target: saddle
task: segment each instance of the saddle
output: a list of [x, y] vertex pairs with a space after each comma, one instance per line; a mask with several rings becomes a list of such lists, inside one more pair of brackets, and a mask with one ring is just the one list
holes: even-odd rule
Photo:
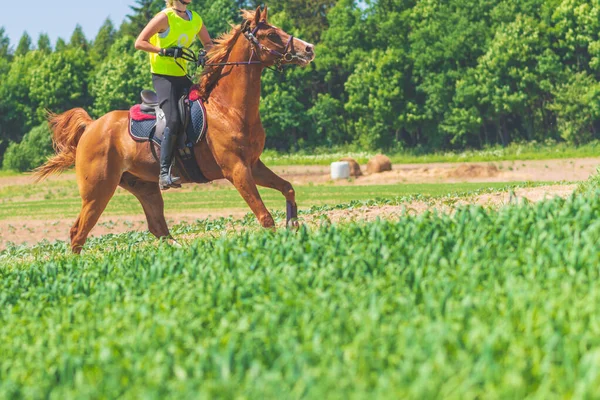
[[[175, 153], [175, 166], [179, 172], [189, 180], [198, 183], [204, 183], [209, 182], [202, 173], [198, 165], [198, 161], [193, 151], [193, 146], [201, 141], [206, 134], [207, 126], [206, 109], [196, 90], [193, 86], [189, 93], [183, 95], [178, 103], [182, 129], [179, 133], [177, 147]], [[148, 142], [152, 144], [152, 152], [157, 160], [166, 125], [166, 119], [163, 111], [160, 107], [157, 94], [150, 90], [142, 90], [141, 95], [142, 103], [131, 107], [129, 114], [129, 133], [133, 140], [140, 142]]]

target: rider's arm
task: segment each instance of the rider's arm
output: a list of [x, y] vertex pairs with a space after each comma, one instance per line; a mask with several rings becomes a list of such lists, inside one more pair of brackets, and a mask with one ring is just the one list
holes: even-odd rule
[[206, 27], [206, 26], [203, 25], [200, 31], [197, 36], [199, 36], [198, 37], [202, 43], [205, 50], [209, 50], [213, 47], [213, 43], [211, 38]]
[[161, 33], [165, 31], [169, 28], [168, 19], [167, 15], [162, 12], [158, 14], [147, 24], [139, 35], [135, 42], [135, 48], [138, 50], [142, 50], [148, 52], [155, 53], [159, 53], [161, 49], [158, 47], [151, 44], [149, 40], [153, 36], [158, 33]]

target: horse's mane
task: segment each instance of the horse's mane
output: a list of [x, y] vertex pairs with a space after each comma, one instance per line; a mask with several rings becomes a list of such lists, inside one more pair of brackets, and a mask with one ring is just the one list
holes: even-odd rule
[[[242, 24], [232, 26], [230, 32], [223, 34], [215, 40], [215, 44], [211, 50], [207, 53], [207, 64], [214, 63], [222, 63], [226, 62], [233, 47], [242, 32]], [[200, 98], [207, 99], [221, 77], [224, 66], [218, 66], [216, 67], [208, 67], [203, 70], [200, 77], [199, 90]], [[247, 24], [255, 19], [255, 11], [241, 10], [242, 17]]]

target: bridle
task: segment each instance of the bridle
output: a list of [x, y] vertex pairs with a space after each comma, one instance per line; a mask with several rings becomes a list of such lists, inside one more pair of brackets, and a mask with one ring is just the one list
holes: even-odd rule
[[282, 53], [272, 49], [260, 43], [256, 37], [257, 32], [268, 25], [265, 20], [261, 20], [252, 31], [250, 28], [250, 21], [245, 21], [241, 27], [241, 32], [252, 46], [252, 52], [248, 61], [236, 62], [206, 63], [202, 61], [202, 57], [204, 57], [206, 52], [200, 53], [198, 58], [191, 48], [181, 48], [181, 54], [175, 58], [175, 62], [184, 72], [187, 77], [192, 80], [187, 71], [176, 59], [180, 58], [204, 67], [236, 66], [265, 65], [258, 55], [263, 51], [277, 57], [274, 63], [275, 69], [267, 66], [265, 68], [280, 72], [283, 71], [283, 62], [290, 62], [300, 58], [291, 52], [293, 45], [293, 41], [294, 37], [291, 35]]
[[[272, 49], [260, 43], [256, 37], [257, 32], [262, 28], [269, 25], [263, 20], [257, 24], [255, 28], [251, 31], [249, 25], [249, 21], [245, 21], [241, 28], [243, 36], [252, 44], [252, 52], [248, 61], [240, 62], [207, 63], [203, 65], [206, 67], [227, 66], [261, 65], [265, 63], [260, 59], [259, 55], [261, 52], [265, 52], [277, 57], [274, 64], [276, 70], [281, 71], [283, 67], [283, 61], [290, 62], [299, 58], [291, 52], [294, 37], [290, 35], [289, 39], [282, 53]], [[258, 60], [254, 61], [255, 56]]]
[[275, 65], [277, 69], [281, 69], [282, 63], [283, 61], [290, 62], [298, 58], [296, 55], [291, 52], [293, 42], [294, 38], [291, 34], [284, 48], [282, 53], [278, 51], [270, 49], [270, 48], [260, 43], [256, 37], [258, 30], [266, 25], [267, 25], [265, 20], [259, 22], [252, 32], [247, 31], [243, 32], [244, 36], [254, 45], [250, 60], [252, 60], [252, 58], [256, 53], [256, 48], [260, 51], [266, 52], [277, 57], [277, 60], [275, 61]]

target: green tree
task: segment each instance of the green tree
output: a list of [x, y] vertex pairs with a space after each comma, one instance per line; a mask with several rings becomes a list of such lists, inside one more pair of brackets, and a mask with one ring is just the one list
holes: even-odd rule
[[90, 100], [87, 88], [87, 78], [90, 66], [84, 51], [80, 48], [71, 48], [64, 51], [53, 53], [47, 56], [37, 65], [32, 68], [29, 95], [36, 108], [37, 122], [45, 121], [46, 109], [56, 113], [62, 112], [75, 107], [86, 107], [90, 105]]
[[351, 137], [347, 134], [348, 130], [344, 116], [344, 110], [343, 103], [329, 94], [318, 94], [317, 99], [312, 107], [308, 110], [308, 114], [312, 119], [314, 130], [310, 130], [314, 134], [309, 136], [309, 145], [314, 146], [331, 146], [343, 144], [351, 142]]
[[432, 1], [417, 2], [411, 12], [411, 30], [408, 36], [410, 47], [409, 57], [412, 65], [411, 79], [414, 86], [412, 120], [418, 123], [417, 128], [411, 132], [411, 145], [424, 144], [434, 148], [448, 146], [449, 138], [443, 135], [439, 125], [450, 111], [450, 106], [454, 97], [457, 82], [469, 69], [477, 65], [479, 57], [485, 53], [490, 38], [492, 22], [489, 15], [497, 4], [497, 0], [430, 0]]
[[10, 41], [9, 37], [6, 35], [4, 27], [0, 27], [0, 58], [7, 59], [11, 56]]
[[89, 47], [89, 44], [86, 38], [82, 28], [78, 23], [70, 38], [69, 47], [74, 48], [78, 48], [83, 50], [87, 52]]
[[110, 111], [118, 109], [128, 109], [134, 104], [139, 103], [139, 94], [142, 89], [147, 89], [152, 87], [148, 58], [145, 52], [135, 51], [134, 46], [134, 38], [129, 35], [117, 40], [110, 50], [108, 58], [98, 68], [90, 83], [90, 93], [94, 100], [92, 110], [93, 114], [98, 117]]
[[65, 50], [67, 47], [67, 45], [63, 38], [58, 37], [55, 48], [55, 51], [59, 52]]
[[154, 16], [166, 6], [164, 0], [136, 0], [134, 5], [130, 7], [132, 14], [128, 15], [126, 21], [124, 21], [119, 30], [119, 36], [130, 36], [137, 37], [141, 31]]
[[556, 87], [554, 94], [555, 98], [553, 104], [548, 107], [556, 112], [557, 122], [559, 131], [562, 138], [571, 143], [576, 144], [581, 144], [591, 140], [600, 138], [600, 83], [592, 76], [584, 72], [573, 74], [567, 82]]
[[355, 121], [355, 130], [360, 146], [371, 149], [396, 147], [400, 146], [400, 137], [402, 130], [407, 128], [407, 118], [406, 97], [404, 89], [407, 85], [405, 70], [407, 64], [406, 56], [401, 49], [388, 48], [387, 50], [373, 50], [368, 58], [357, 66], [356, 70], [349, 78], [346, 84], [346, 89], [348, 93], [348, 100], [345, 107]]
[[317, 56], [315, 63], [317, 70], [321, 73], [324, 86], [322, 92], [330, 93], [336, 99], [344, 100], [344, 84], [358, 63], [363, 60], [371, 49], [369, 42], [369, 36], [365, 30], [362, 11], [353, 0], [339, 0], [327, 15], [330, 27], [322, 35], [322, 40], [316, 47]]
[[464, 72], [462, 77], [457, 80], [456, 85], [456, 90], [449, 111], [445, 113], [444, 119], [440, 124], [440, 130], [449, 135], [451, 144], [457, 147], [461, 147], [469, 145], [476, 145], [480, 147], [495, 142], [494, 140], [490, 139], [490, 134], [484, 121], [484, 115], [491, 115], [490, 106], [485, 95], [485, 91], [480, 83], [480, 77], [479, 72], [476, 68], [472, 68]]
[[17, 47], [15, 51], [15, 56], [22, 56], [28, 53], [31, 49], [32, 42], [31, 38], [27, 32], [24, 32], [20, 39]]
[[[4, 77], [10, 70], [10, 63], [7, 59], [1, 58], [0, 59], [0, 77]], [[2, 101], [1, 99], [0, 102]]]
[[600, 3], [596, 0], [560, 0], [557, 5], [552, 2], [545, 2], [546, 13], [550, 15], [548, 24], [551, 25], [552, 47], [560, 55], [563, 65], [577, 71], [588, 70], [590, 66], [595, 72], [600, 72], [600, 43], [599, 39], [600, 25]]
[[497, 31], [493, 41], [486, 54], [482, 56], [477, 67], [478, 84], [481, 88], [481, 104], [489, 111], [483, 115], [493, 123], [500, 142], [505, 145], [515, 138], [535, 139], [535, 133], [552, 126], [551, 119], [544, 113], [550, 100], [549, 94], [560, 77], [561, 71], [560, 59], [549, 49], [550, 45], [544, 24], [532, 17], [518, 16], [514, 22], [501, 25]]
[[29, 95], [30, 84], [33, 77], [32, 72], [33, 68], [41, 62], [41, 53], [33, 51], [23, 56], [18, 56], [13, 60], [7, 73], [0, 82], [0, 155], [8, 144], [9, 141], [19, 141], [28, 130], [33, 126], [35, 105]]
[[327, 30], [329, 23], [327, 16], [328, 12], [337, 4], [338, 0], [272, 0], [267, 3], [269, 7], [270, 12], [275, 13], [284, 12], [289, 18], [289, 23], [294, 26], [303, 39], [309, 42], [314, 43], [320, 41], [321, 34]]
[[239, 9], [234, 0], [214, 0], [212, 1], [198, 1], [191, 4], [190, 8], [198, 13], [201, 17], [210, 34], [213, 38], [217, 37], [223, 33], [228, 32], [235, 21], [239, 19]]
[[[262, 94], [263, 102], [261, 106], [262, 116], [267, 132], [267, 146], [288, 150], [317, 145], [323, 142], [323, 138], [317, 136], [312, 123], [313, 119], [307, 112], [312, 106], [317, 97], [317, 90], [319, 86], [317, 82], [318, 74], [315, 74], [314, 65], [305, 68], [289, 67], [283, 74], [267, 72], [263, 74]], [[285, 12], [271, 13], [269, 19], [271, 23], [290, 33], [297, 35], [290, 20]]]
[[53, 154], [52, 137], [48, 124], [44, 122], [41, 125], [37, 126], [25, 135], [20, 143], [12, 142], [8, 147], [4, 155], [3, 162], [3, 168], [22, 172], [31, 170], [43, 164]]
[[267, 146], [281, 150], [297, 150], [304, 143], [303, 139], [299, 137], [299, 132], [302, 122], [300, 117], [304, 110], [303, 106], [297, 99], [294, 92], [288, 88], [278, 88], [262, 100], [261, 107], [261, 113], [263, 125], [267, 133]]
[[37, 49], [41, 52], [45, 54], [51, 53], [52, 49], [50, 39], [48, 35], [44, 33], [41, 33], [38, 39], [37, 44]]
[[374, 48], [385, 49], [389, 47], [402, 48], [407, 54], [410, 47], [410, 43], [408, 37], [411, 30], [413, 8], [415, 7], [416, 0], [378, 0], [376, 1], [369, 1], [366, 3], [372, 3], [369, 8], [365, 10], [364, 23], [369, 34], [371, 44]]
[[297, 150], [305, 145], [312, 127], [312, 120], [306, 112], [307, 106], [303, 101], [303, 87], [297, 83], [308, 70], [295, 69], [287, 72], [286, 76], [278, 74], [263, 74], [263, 88], [261, 106], [261, 118], [267, 134], [267, 146], [283, 150]]
[[107, 56], [109, 52], [110, 48], [115, 41], [116, 31], [112, 22], [108, 17], [101, 27], [96, 37], [93, 41], [90, 51], [90, 57], [92, 65], [97, 65], [101, 63]]

